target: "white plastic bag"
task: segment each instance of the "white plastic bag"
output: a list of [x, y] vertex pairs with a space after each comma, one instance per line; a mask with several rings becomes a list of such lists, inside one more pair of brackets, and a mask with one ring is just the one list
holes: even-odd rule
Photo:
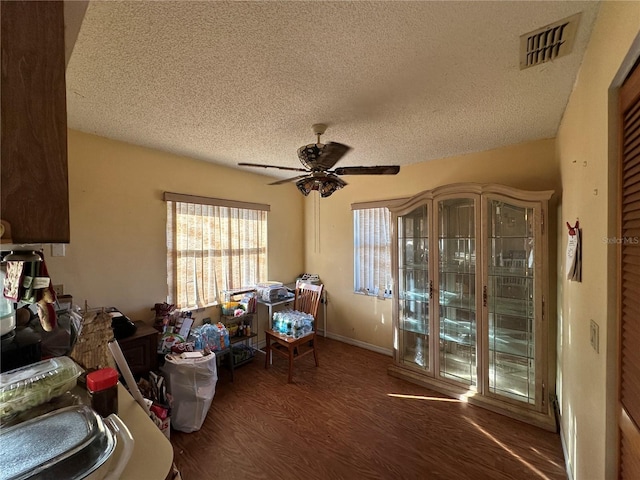
[[165, 365], [160, 369], [166, 379], [168, 391], [173, 399], [171, 407], [171, 426], [175, 429], [187, 433], [199, 430], [205, 419], [214, 397], [217, 378], [216, 358], [214, 352], [210, 355], [195, 359], [182, 359], [177, 356], [167, 355]]

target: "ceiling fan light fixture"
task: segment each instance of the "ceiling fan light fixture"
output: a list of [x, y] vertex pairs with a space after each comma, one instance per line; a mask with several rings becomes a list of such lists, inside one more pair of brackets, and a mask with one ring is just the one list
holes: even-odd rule
[[336, 191], [342, 188], [346, 185], [346, 182], [335, 176], [331, 175], [327, 176], [318, 176], [302, 179], [296, 182], [296, 186], [303, 195], [308, 196], [311, 191], [315, 190], [319, 191], [320, 195], [324, 198], [328, 197]]
[[321, 185], [319, 190], [322, 198], [327, 197], [336, 191], [343, 188], [347, 183], [338, 178], [333, 176], [329, 176], [320, 181]]
[[316, 183], [313, 178], [305, 178], [296, 182], [296, 186], [301, 193], [307, 197], [312, 190], [317, 190]]

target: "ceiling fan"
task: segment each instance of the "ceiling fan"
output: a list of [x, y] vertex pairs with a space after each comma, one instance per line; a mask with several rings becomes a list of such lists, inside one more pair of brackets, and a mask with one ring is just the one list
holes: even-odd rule
[[298, 189], [306, 196], [313, 190], [318, 190], [322, 197], [327, 197], [348, 184], [338, 176], [349, 175], [393, 175], [399, 173], [400, 167], [392, 165], [388, 166], [360, 166], [331, 168], [352, 148], [341, 143], [331, 142], [324, 144], [320, 143], [320, 136], [326, 132], [327, 124], [314, 124], [312, 128], [317, 137], [317, 143], [302, 146], [297, 150], [298, 158], [305, 168], [297, 168], [249, 163], [238, 163], [239, 166], [245, 166], [267, 168], [274, 168], [282, 170], [306, 172], [305, 174], [271, 183], [269, 185], [277, 185], [295, 181]]

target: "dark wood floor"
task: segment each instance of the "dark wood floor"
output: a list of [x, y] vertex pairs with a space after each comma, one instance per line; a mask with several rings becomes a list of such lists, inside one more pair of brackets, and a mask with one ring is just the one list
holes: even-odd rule
[[209, 479], [422, 479], [566, 479], [560, 439], [557, 435], [477, 407], [455, 401], [429, 390], [386, 375], [386, 368], [392, 361], [390, 357], [321, 337], [318, 341], [320, 367], [315, 368], [312, 355], [296, 361], [293, 384], [286, 384], [286, 359], [274, 355], [273, 364], [268, 370], [264, 370], [264, 355], [258, 353], [254, 361], [237, 369], [232, 384], [228, 370], [221, 368], [213, 402], [202, 428], [194, 433], [171, 432], [175, 460], [184, 480]]

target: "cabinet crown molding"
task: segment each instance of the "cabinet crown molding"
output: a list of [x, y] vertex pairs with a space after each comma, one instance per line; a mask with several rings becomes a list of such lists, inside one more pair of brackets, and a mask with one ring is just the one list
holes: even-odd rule
[[405, 200], [394, 205], [389, 206], [390, 211], [395, 212], [399, 212], [416, 206], [423, 202], [434, 198], [451, 194], [457, 196], [468, 194], [473, 195], [494, 194], [516, 199], [528, 201], [547, 201], [552, 197], [555, 192], [554, 190], [546, 190], [538, 191], [526, 190], [501, 184], [489, 183], [462, 182], [462, 183], [447, 184], [423, 191]]

